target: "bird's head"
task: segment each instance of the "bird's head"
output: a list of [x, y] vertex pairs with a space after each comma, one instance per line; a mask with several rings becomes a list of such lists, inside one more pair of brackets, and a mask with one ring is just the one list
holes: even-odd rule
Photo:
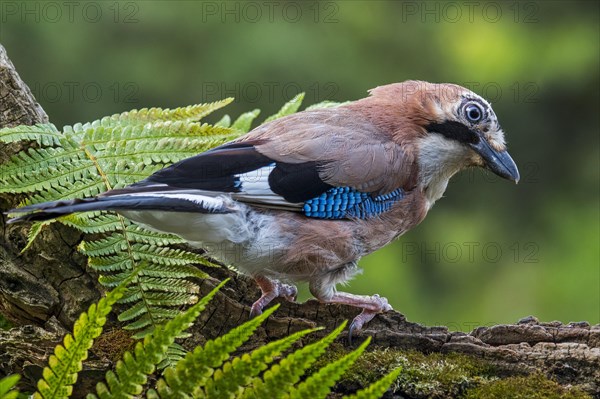
[[416, 154], [416, 159], [420, 171], [419, 181], [425, 187], [431, 184], [439, 186], [433, 192], [434, 201], [442, 194], [448, 179], [458, 171], [471, 166], [478, 166], [488, 169], [500, 177], [516, 182], [520, 179], [517, 166], [507, 151], [504, 135], [497, 118], [489, 102], [470, 90], [454, 84], [435, 84], [419, 81], [408, 81], [401, 83], [382, 86], [372, 89], [366, 105], [376, 106], [380, 113], [384, 107], [388, 125], [395, 125], [393, 129], [397, 132], [395, 139], [402, 142], [411, 141]]

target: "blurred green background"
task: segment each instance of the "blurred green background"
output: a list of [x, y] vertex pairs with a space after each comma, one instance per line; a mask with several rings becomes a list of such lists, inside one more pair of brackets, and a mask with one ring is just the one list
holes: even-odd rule
[[236, 101], [225, 111], [233, 115], [259, 107], [266, 117], [299, 91], [306, 92], [305, 105], [324, 100], [344, 101], [363, 97], [370, 87], [410, 79], [460, 83], [491, 100], [507, 135], [511, 153], [520, 166], [523, 180], [517, 187], [482, 171], [468, 171], [454, 178], [445, 194], [423, 223], [398, 241], [360, 261], [365, 271], [346, 288], [353, 293], [382, 294], [411, 321], [447, 325], [452, 329], [469, 330], [478, 325], [512, 322], [531, 314], [545, 320], [600, 322], [599, 105], [599, 3], [595, 1], [489, 2], [346, 1], [342, 2], [249, 1], [41, 2], [3, 1], [0, 5], [0, 40], [17, 68], [55, 124], [61, 126], [135, 108], [155, 106], [172, 107], [236, 96]]

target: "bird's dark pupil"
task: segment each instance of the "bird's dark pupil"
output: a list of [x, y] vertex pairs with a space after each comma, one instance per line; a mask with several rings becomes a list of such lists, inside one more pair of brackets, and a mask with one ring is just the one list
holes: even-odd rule
[[476, 107], [472, 107], [469, 111], [469, 115], [470, 119], [475, 120], [479, 119], [480, 114]]

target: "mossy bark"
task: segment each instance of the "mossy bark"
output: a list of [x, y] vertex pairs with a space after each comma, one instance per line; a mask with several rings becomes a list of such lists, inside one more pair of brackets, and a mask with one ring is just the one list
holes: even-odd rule
[[[391, 311], [377, 317], [356, 338], [372, 335], [374, 341], [362, 359], [336, 386], [332, 398], [351, 392], [379, 377], [391, 367], [401, 366], [404, 370], [388, 397], [467, 397], [511, 397], [512, 392], [541, 392], [547, 397], [600, 397], [600, 325], [548, 323], [540, 323], [534, 318], [525, 319], [516, 324], [477, 328], [470, 333], [450, 332], [446, 327], [428, 327], [409, 322], [399, 313]], [[45, 230], [30, 250], [23, 254], [19, 252], [26, 241], [27, 226], [6, 224], [3, 215], [0, 221], [3, 233], [0, 239], [0, 312], [14, 324], [13, 329], [0, 331], [0, 376], [17, 372], [24, 376], [22, 388], [32, 390], [49, 355], [79, 314], [100, 297], [101, 289], [93, 275], [85, 269], [85, 258], [76, 252], [76, 246], [82, 237], [74, 230], [55, 223]], [[206, 293], [222, 278], [231, 277], [231, 282], [213, 301], [192, 328], [192, 336], [182, 343], [190, 349], [248, 320], [251, 301], [259, 296], [259, 291], [251, 280], [223, 268], [206, 270], [215, 278], [202, 281], [202, 294]], [[325, 306], [313, 300], [302, 304], [283, 303], [281, 307], [242, 349], [249, 350], [302, 329], [318, 326], [326, 327], [320, 334], [324, 334], [342, 321], [356, 316], [356, 309], [339, 305]], [[47, 122], [47, 116], [17, 74], [4, 49], [0, 45], [0, 127]], [[102, 338], [95, 347], [80, 376], [74, 395], [80, 398], [112, 366], [120, 351], [130, 347], [131, 341], [118, 332], [118, 325], [113, 319], [106, 334], [118, 334], [120, 343], [102, 346]], [[0, 210], [5, 211], [19, 203], [19, 196], [0, 195]], [[0, 145], [0, 163], [21, 149], [21, 145]], [[335, 357], [351, 348], [345, 339], [341, 339], [327, 357]]]

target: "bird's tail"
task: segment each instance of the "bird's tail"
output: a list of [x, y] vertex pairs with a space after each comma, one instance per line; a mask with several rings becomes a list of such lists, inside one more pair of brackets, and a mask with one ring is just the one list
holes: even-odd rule
[[25, 221], [45, 221], [78, 212], [99, 211], [105, 210], [126, 211], [190, 212], [195, 213], [226, 213], [230, 212], [222, 200], [210, 196], [186, 193], [168, 192], [150, 192], [131, 194], [108, 194], [111, 192], [95, 197], [82, 199], [62, 200], [35, 204], [10, 210], [6, 214], [24, 214], [11, 219], [6, 223], [15, 223]]

